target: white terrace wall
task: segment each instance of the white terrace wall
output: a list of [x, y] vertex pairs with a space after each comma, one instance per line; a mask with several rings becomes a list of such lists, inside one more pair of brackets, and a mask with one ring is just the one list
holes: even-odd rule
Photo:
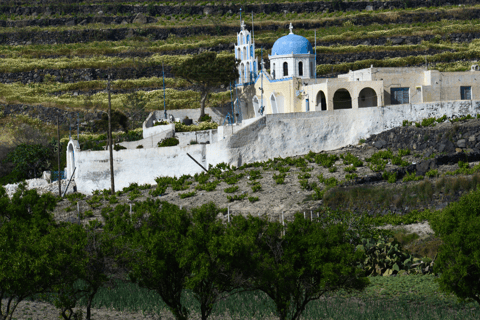
[[[141, 184], [155, 184], [155, 178], [161, 176], [180, 176], [184, 174], [194, 174], [201, 171], [201, 168], [187, 156], [187, 152], [200, 163], [205, 167], [205, 145], [193, 145], [182, 147], [169, 147], [142, 149], [132, 149], [113, 151], [115, 186], [116, 190], [120, 190], [134, 182]], [[86, 194], [91, 194], [93, 190], [110, 189], [111, 185], [110, 178], [109, 151], [76, 151], [75, 156], [76, 167], [75, 178], [78, 192]]]
[[310, 151], [317, 152], [325, 150], [332, 150], [352, 144], [356, 144], [359, 140], [395, 127], [402, 126], [403, 120], [418, 121], [430, 117], [439, 117], [445, 114], [449, 117], [480, 113], [480, 101], [451, 101], [445, 102], [401, 105], [355, 109], [325, 111], [267, 115], [255, 122], [223, 140], [219, 140], [217, 144], [207, 145], [207, 163], [214, 165], [218, 163], [225, 162], [236, 166], [257, 161], [262, 161], [276, 157], [285, 157], [305, 154]]
[[[429, 117], [473, 115], [480, 113], [480, 101], [452, 101], [444, 102], [354, 109], [267, 115], [256, 120], [230, 135], [226, 135], [213, 144], [143, 149], [121, 150], [114, 153], [115, 185], [118, 190], [134, 182], [141, 184], [147, 183], [154, 184], [154, 178], [160, 176], [177, 176], [198, 173], [203, 170], [189, 158], [187, 152], [205, 167], [223, 162], [238, 166], [247, 163], [266, 160], [275, 157], [282, 157], [306, 154], [310, 151], [317, 152], [336, 149], [351, 144], [356, 144], [362, 138], [402, 125], [403, 120], [418, 121]], [[76, 151], [75, 156], [76, 170], [75, 177], [78, 190], [83, 193], [90, 194], [92, 190], [110, 188], [109, 160], [108, 151]], [[218, 135], [222, 135], [220, 127]]]

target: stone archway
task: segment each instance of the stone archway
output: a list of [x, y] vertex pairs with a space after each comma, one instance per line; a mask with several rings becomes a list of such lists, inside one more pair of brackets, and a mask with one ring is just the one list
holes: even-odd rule
[[317, 94], [316, 99], [316, 111], [325, 111], [327, 110], [327, 106], [326, 99], [324, 92], [320, 90]]
[[372, 107], [376, 107], [377, 105], [377, 95], [374, 89], [370, 88], [371, 87], [366, 87], [360, 91], [358, 98], [358, 107], [361, 108]]
[[352, 107], [352, 101], [351, 96], [348, 90], [344, 89], [338, 89], [335, 93], [333, 99], [333, 108], [334, 110], [343, 109], [351, 109]]

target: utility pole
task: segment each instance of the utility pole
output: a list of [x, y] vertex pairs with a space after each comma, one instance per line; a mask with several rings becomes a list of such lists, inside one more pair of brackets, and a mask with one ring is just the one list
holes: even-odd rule
[[113, 195], [115, 194], [114, 179], [113, 157], [112, 141], [111, 122], [111, 103], [110, 82], [110, 75], [107, 83], [108, 101], [108, 141], [109, 149], [110, 163], [111, 183], [111, 194]]
[[60, 141], [59, 122], [59, 117], [57, 114], [57, 151], [58, 169], [58, 187], [59, 197], [63, 196], [62, 195], [61, 190], [61, 183], [60, 166], [61, 166], [60, 159]]

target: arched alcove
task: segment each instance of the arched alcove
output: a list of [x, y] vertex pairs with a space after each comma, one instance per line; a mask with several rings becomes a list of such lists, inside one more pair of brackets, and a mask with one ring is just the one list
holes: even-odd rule
[[377, 105], [377, 96], [375, 90], [371, 88], [368, 87], [363, 89], [359, 92], [358, 103], [359, 108], [372, 107], [376, 107]]
[[352, 107], [352, 101], [351, 96], [348, 90], [344, 89], [338, 89], [335, 93], [333, 98], [334, 110], [343, 109], [351, 109]]
[[273, 63], [272, 72], [272, 79], [275, 79], [275, 63]]
[[246, 67], [246, 73], [245, 71], [246, 77], [246, 81], [249, 82], [251, 81], [250, 72], [250, 64], [248, 61]]
[[241, 59], [241, 52], [240, 48], [237, 48], [237, 54], [236, 58], [239, 59]]
[[319, 91], [317, 94], [316, 99], [316, 110], [319, 111], [325, 111], [327, 110], [327, 106], [326, 99], [325, 95], [323, 91]]
[[303, 76], [303, 62], [299, 62], [298, 65], [298, 74], [299, 76]]

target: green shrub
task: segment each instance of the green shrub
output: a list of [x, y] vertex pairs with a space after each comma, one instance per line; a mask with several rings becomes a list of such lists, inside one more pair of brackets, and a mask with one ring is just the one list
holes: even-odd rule
[[334, 155], [329, 155], [325, 153], [320, 153], [322, 154], [316, 154], [315, 157], [315, 162], [325, 167], [326, 168], [330, 168], [339, 158], [338, 156]]
[[302, 174], [299, 174], [298, 177], [299, 180], [308, 179], [312, 176], [311, 175], [310, 173], [306, 173]]
[[333, 166], [328, 169], [330, 173], [333, 173], [337, 171], [337, 167]]
[[276, 184], [284, 184], [284, 180], [286, 176], [286, 173], [279, 173], [278, 175], [276, 174], [273, 175], [273, 179], [275, 180]]
[[196, 194], [196, 192], [195, 191], [191, 191], [191, 192], [184, 193], [180, 193], [179, 195], [181, 199], [182, 199], [195, 196]]
[[406, 172], [406, 174], [402, 180], [403, 182], [414, 181], [418, 181], [423, 180], [423, 176], [416, 176], [416, 172], [415, 171], [411, 173]]
[[435, 117], [430, 117], [432, 118], [426, 118], [422, 120], [421, 124], [423, 127], [427, 127], [432, 125], [435, 126], [435, 119], [436, 121]]
[[218, 124], [214, 122], [201, 122], [197, 125], [191, 125], [187, 126], [180, 122], [175, 122], [175, 131], [178, 132], [185, 132], [200, 131], [205, 130], [216, 129], [218, 128]]
[[171, 138], [166, 138], [159, 142], [157, 144], [158, 147], [166, 147], [175, 146], [179, 144], [179, 140], [175, 137], [169, 137]]
[[241, 195], [227, 196], [227, 198], [228, 202], [230, 202], [242, 200], [249, 196], [248, 195], [246, 192], [245, 194]]
[[424, 174], [428, 177], [434, 177], [438, 175], [438, 170], [436, 169], [432, 169], [430, 170]]
[[83, 215], [84, 217], [89, 218], [94, 216], [94, 214], [92, 210], [88, 210], [84, 212]]
[[323, 174], [321, 174], [317, 176], [319, 182], [324, 184], [328, 187], [334, 187], [338, 185], [339, 183], [339, 181], [335, 178], [334, 177], [326, 178], [323, 177]]
[[346, 165], [352, 165], [355, 167], [359, 167], [363, 166], [363, 162], [355, 156], [349, 152], [345, 155], [341, 155], [340, 157], [345, 161], [342, 162]]
[[402, 157], [408, 155], [410, 155], [410, 149], [406, 148], [408, 149], [399, 149], [398, 152], [398, 156]]
[[395, 183], [397, 179], [397, 172], [389, 172], [385, 171], [382, 175], [382, 178], [390, 183]]
[[259, 199], [258, 197], [248, 197], [248, 200], [252, 203], [253, 203], [260, 200]]
[[239, 187], [237, 186], [233, 186], [231, 187], [225, 188], [224, 191], [226, 193], [233, 193], [237, 191], [238, 191]]
[[344, 170], [346, 172], [351, 172], [356, 171], [356, 170], [355, 166], [351, 165], [353, 166], [345, 167]]
[[436, 120], [437, 123], [441, 123], [447, 120], [447, 117], [448, 116], [444, 115], [443, 116], [437, 119]]
[[345, 175], [345, 179], [348, 181], [353, 180], [359, 177], [358, 176], [356, 173], [351, 173], [353, 174], [347, 174]]
[[262, 187], [259, 183], [257, 184], [256, 184], [251, 187], [252, 191], [252, 192], [256, 192], [261, 190], [262, 188]]
[[392, 164], [395, 165], [396, 165], [404, 167], [408, 166], [410, 163], [404, 160], [402, 160], [401, 156], [394, 156], [392, 159]]
[[170, 123], [167, 121], [158, 121], [152, 126], [156, 126], [167, 125]]
[[201, 122], [210, 122], [212, 121], [212, 117], [210, 116], [208, 115], [210, 114], [205, 114], [198, 120]]
[[214, 182], [209, 182], [204, 184], [200, 184], [195, 187], [196, 190], [204, 190], [208, 192], [214, 191], [219, 183], [221, 182], [219, 181], [212, 181]]
[[260, 179], [262, 178], [260, 170], [252, 170], [248, 171], [248, 173], [249, 177], [250, 175], [249, 180], [253, 180]]
[[138, 149], [144, 148], [143, 147], [143, 145], [139, 145], [135, 148]]

